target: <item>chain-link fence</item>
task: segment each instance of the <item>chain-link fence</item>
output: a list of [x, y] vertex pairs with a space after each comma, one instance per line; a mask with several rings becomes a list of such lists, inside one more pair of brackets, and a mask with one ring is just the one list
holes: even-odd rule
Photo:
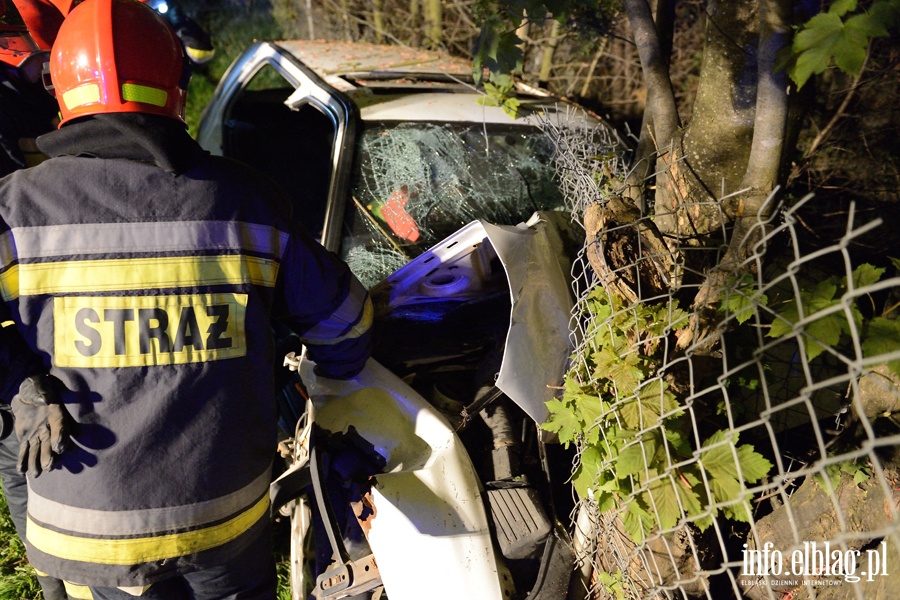
[[[714, 325], [701, 335], [693, 302], [727, 246], [726, 232], [705, 244], [667, 239], [666, 252], [648, 242], [653, 225], [651, 217], [624, 218], [615, 183], [623, 180], [624, 164], [608, 139], [544, 125], [559, 147], [558, 172], [575, 220], [585, 225], [588, 238], [575, 268], [574, 355], [559, 399], [553, 402], [548, 428], [579, 450], [572, 478], [580, 500], [573, 518], [582, 569], [592, 598], [889, 598], [900, 575], [898, 512], [900, 470], [896, 450], [900, 437], [900, 327], [900, 258], [866, 253], [866, 238], [894, 235], [877, 217], [863, 220], [853, 206], [830, 214], [816, 208], [814, 197], [786, 203], [756, 229], [764, 233], [746, 261], [735, 268], [702, 321]], [[808, 242], [819, 221], [833, 229], [837, 219], [844, 233], [831, 240]], [[648, 267], [672, 277], [661, 287], [640, 286]]]

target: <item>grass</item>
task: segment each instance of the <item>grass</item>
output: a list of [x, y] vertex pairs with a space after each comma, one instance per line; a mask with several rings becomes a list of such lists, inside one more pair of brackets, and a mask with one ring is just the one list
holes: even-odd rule
[[[33, 569], [27, 562], [24, 545], [16, 533], [8, 508], [4, 494], [0, 490], [0, 600], [42, 600], [42, 594]], [[286, 522], [275, 524], [276, 532], [274, 537], [278, 579], [277, 600], [291, 600], [290, 585], [289, 549], [288, 529]]]
[[25, 549], [15, 530], [8, 508], [4, 493], [0, 492], [0, 600], [35, 600], [43, 598], [35, 574], [25, 557]]

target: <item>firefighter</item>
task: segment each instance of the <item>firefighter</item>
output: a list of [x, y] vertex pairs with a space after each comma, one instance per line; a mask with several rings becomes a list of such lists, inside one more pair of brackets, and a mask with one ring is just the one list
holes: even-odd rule
[[[17, 169], [35, 165], [45, 157], [35, 147], [35, 137], [54, 129], [58, 103], [45, 91], [41, 81], [42, 66], [63, 17], [56, 7], [44, 0], [0, 1], [0, 127], [0, 178]], [[3, 425], [0, 429], [0, 478], [13, 523], [19, 536], [24, 540], [26, 523], [27, 487], [25, 478], [16, 468], [19, 443], [13, 432], [12, 414], [8, 405], [25, 377], [41, 370], [40, 358], [31, 351], [18, 331], [7, 323], [0, 327], [0, 415]], [[38, 573], [38, 580], [45, 600], [64, 600], [68, 598], [62, 581]]]
[[194, 20], [187, 15], [175, 4], [175, 0], [140, 0], [145, 2], [165, 18], [173, 28], [183, 45], [185, 53], [193, 65], [197, 66], [204, 65], [213, 59], [215, 51], [210, 34]]
[[61, 114], [60, 129], [38, 138], [38, 147], [51, 158], [31, 169], [17, 171], [0, 182], [0, 321], [10, 320], [42, 361], [43, 375], [25, 380], [13, 401], [21, 471], [27, 471], [29, 496], [26, 541], [29, 561], [42, 572], [88, 587], [94, 600], [140, 597], [146, 600], [201, 598], [274, 599], [276, 586], [268, 517], [268, 489], [276, 441], [273, 322], [286, 325], [299, 335], [323, 377], [355, 377], [369, 358], [372, 305], [364, 288], [341, 260], [321, 247], [289, 217], [287, 196], [273, 183], [243, 164], [206, 154], [187, 133], [183, 117], [186, 85], [182, 47], [170, 26], [148, 6], [136, 0], [84, 0], [64, 20], [50, 54], [50, 76]]

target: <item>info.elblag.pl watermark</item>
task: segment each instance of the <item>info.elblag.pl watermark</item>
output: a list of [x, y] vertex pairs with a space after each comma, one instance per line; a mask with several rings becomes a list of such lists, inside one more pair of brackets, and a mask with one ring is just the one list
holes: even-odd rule
[[[871, 582], [877, 577], [888, 576], [887, 553], [886, 541], [882, 541], [878, 547], [864, 550], [843, 550], [839, 548], [832, 548], [830, 542], [814, 542], [803, 542], [802, 547], [794, 550], [787, 555], [775, 548], [773, 543], [767, 542], [762, 549], [752, 550], [745, 543], [743, 552], [742, 576], [761, 578], [754, 581], [743, 579], [742, 585], [836, 585], [844, 581], [854, 583], [864, 580]], [[857, 572], [860, 565], [866, 565], [866, 570]]]

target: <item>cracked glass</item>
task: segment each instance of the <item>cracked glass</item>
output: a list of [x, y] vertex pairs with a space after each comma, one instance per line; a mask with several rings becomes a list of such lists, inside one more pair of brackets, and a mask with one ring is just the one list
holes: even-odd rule
[[528, 219], [535, 211], [564, 209], [564, 201], [554, 178], [554, 146], [538, 127], [464, 123], [435, 124], [407, 123], [369, 123], [358, 138], [352, 185], [352, 206], [347, 210], [342, 243], [342, 257], [365, 285], [371, 287], [413, 258], [473, 220], [482, 219], [495, 224], [516, 225]]

